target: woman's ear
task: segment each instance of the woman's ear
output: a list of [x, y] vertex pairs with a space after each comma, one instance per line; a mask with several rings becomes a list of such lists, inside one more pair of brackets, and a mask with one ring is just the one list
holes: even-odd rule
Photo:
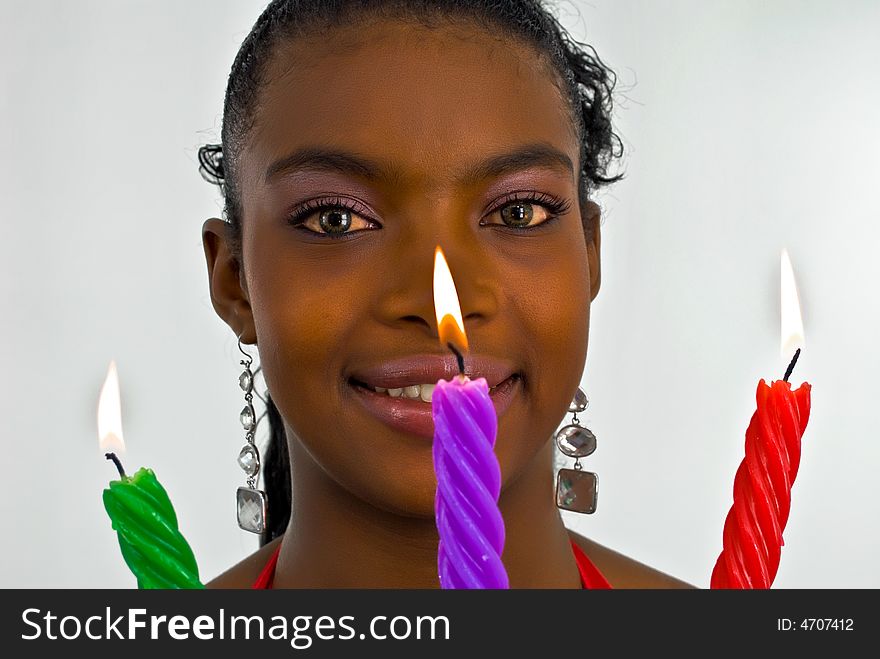
[[599, 206], [591, 201], [587, 201], [582, 209], [584, 232], [587, 248], [590, 277], [591, 294], [590, 301], [594, 300], [599, 291], [601, 280], [600, 247], [600, 223], [601, 211]]
[[204, 222], [202, 229], [202, 239], [207, 265], [209, 289], [213, 306], [216, 312], [245, 344], [256, 345], [256, 338], [252, 313], [245, 280], [238, 261], [230, 249], [228, 230], [228, 223], [218, 218], [210, 218]]

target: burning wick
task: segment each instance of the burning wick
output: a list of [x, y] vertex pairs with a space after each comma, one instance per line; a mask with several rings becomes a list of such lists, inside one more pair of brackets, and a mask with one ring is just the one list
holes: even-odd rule
[[120, 461], [116, 455], [112, 452], [106, 452], [105, 456], [108, 460], [112, 460], [116, 467], [121, 478], [126, 478], [126, 474]]
[[462, 354], [451, 342], [447, 342], [447, 345], [452, 352], [456, 355], [460, 375], [464, 376], [464, 359]]
[[799, 347], [794, 354], [794, 355], [786, 370], [783, 380], [787, 382], [799, 357], [801, 350]]

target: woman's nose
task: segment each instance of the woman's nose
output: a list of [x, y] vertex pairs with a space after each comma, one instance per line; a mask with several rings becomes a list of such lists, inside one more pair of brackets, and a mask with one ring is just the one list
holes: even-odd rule
[[[417, 238], [402, 236], [395, 246], [395, 254], [386, 271], [386, 285], [378, 305], [382, 322], [394, 324], [416, 323], [431, 332], [432, 337], [438, 338], [438, 331], [433, 287], [434, 283], [435, 249], [439, 246], [443, 253], [453, 280], [466, 331], [494, 317], [497, 312], [500, 298], [500, 279], [495, 262], [486, 252], [474, 230], [478, 228], [474, 219], [473, 226], [462, 232], [458, 226], [431, 231]], [[455, 221], [462, 224], [470, 222], [466, 217]]]

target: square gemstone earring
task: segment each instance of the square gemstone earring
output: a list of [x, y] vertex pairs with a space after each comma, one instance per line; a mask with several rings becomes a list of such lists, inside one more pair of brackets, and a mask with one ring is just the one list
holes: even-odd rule
[[256, 420], [253, 402], [254, 375], [250, 368], [252, 357], [242, 349], [240, 338], [238, 336], [238, 348], [248, 358], [239, 362], [245, 368], [239, 377], [239, 386], [245, 393], [246, 404], [240, 413], [239, 419], [246, 434], [246, 442], [238, 455], [238, 463], [247, 476], [247, 486], [237, 488], [236, 506], [238, 523], [241, 529], [258, 534], [262, 533], [266, 527], [267, 513], [267, 501], [265, 492], [256, 488], [260, 467], [260, 455], [254, 440], [255, 436]]
[[588, 456], [596, 450], [596, 438], [592, 431], [580, 425], [576, 414], [585, 410], [589, 402], [584, 392], [579, 387], [568, 411], [573, 413], [572, 423], [560, 429], [555, 436], [556, 445], [563, 454], [575, 458], [574, 469], [561, 468], [557, 474], [556, 501], [557, 508], [591, 515], [595, 512], [597, 503], [598, 485], [597, 473], [583, 471], [579, 458]]

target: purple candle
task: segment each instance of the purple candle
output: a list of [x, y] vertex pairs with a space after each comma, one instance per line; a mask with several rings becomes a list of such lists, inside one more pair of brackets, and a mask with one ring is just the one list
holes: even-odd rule
[[435, 252], [434, 295], [440, 341], [457, 355], [460, 374], [450, 381], [438, 380], [432, 396], [432, 413], [434, 424], [433, 459], [437, 482], [435, 501], [435, 517], [440, 539], [438, 547], [438, 570], [441, 589], [509, 588], [508, 576], [501, 560], [505, 536], [503, 519], [497, 505], [501, 479], [499, 463], [493, 449], [497, 433], [497, 418], [485, 378], [470, 379], [463, 374], [463, 354], [468, 348], [454, 283], [441, 250], [438, 246]]

